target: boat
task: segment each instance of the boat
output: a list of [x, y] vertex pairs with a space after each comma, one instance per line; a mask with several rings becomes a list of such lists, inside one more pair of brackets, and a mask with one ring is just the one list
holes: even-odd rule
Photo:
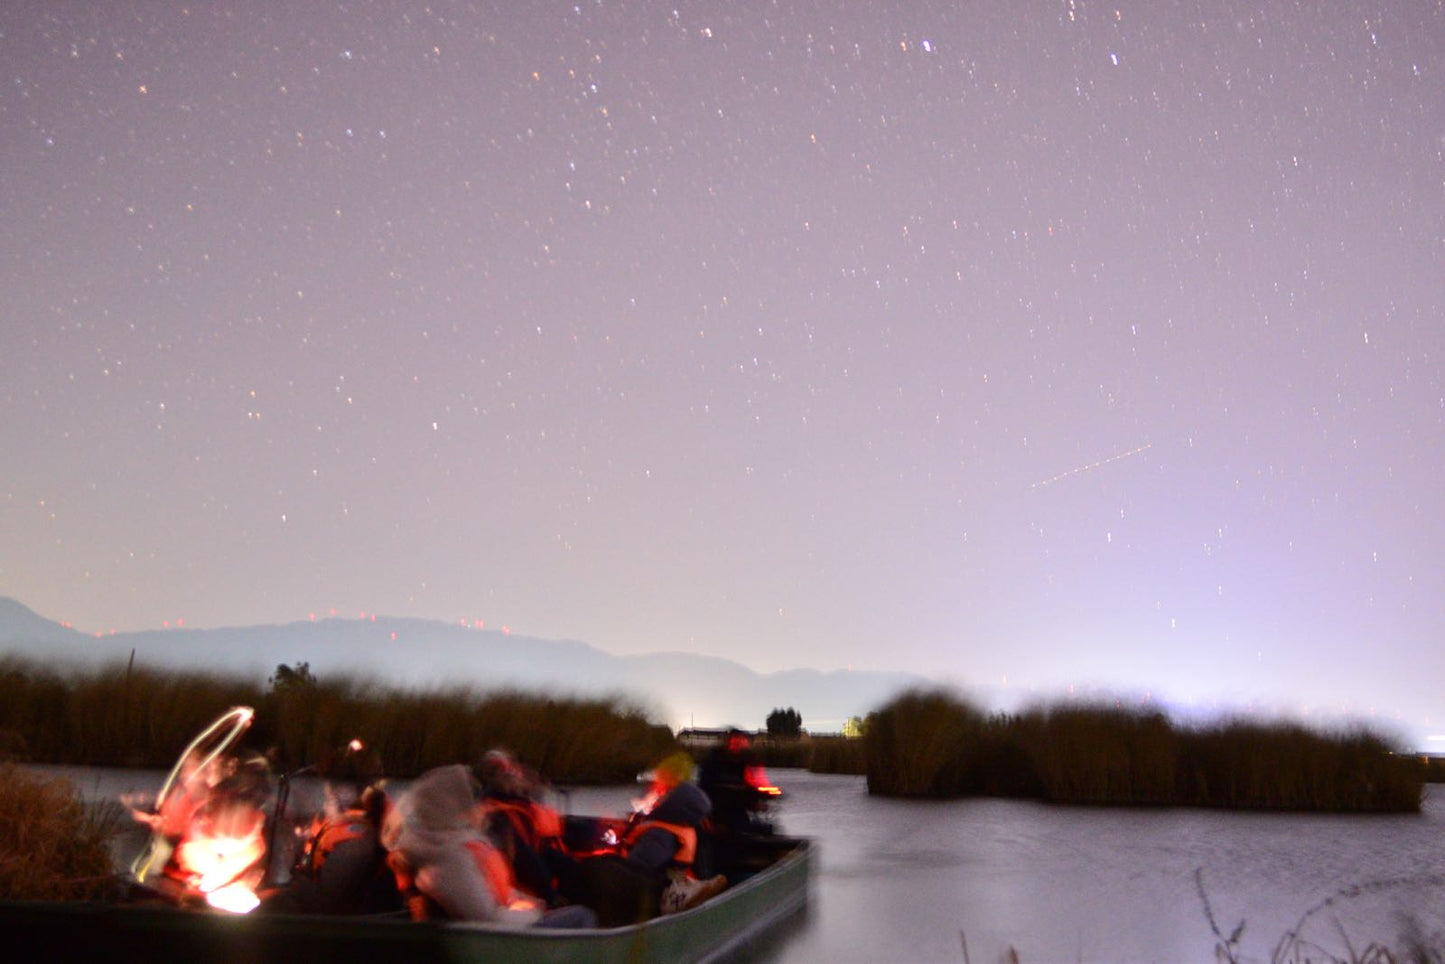
[[466, 922], [414, 921], [399, 916], [349, 917], [273, 913], [227, 914], [208, 909], [147, 902], [0, 902], [0, 930], [13, 948], [27, 947], [47, 960], [109, 960], [207, 961], [264, 964], [286, 961], [407, 962], [567, 964], [580, 961], [608, 964], [715, 964], [752, 954], [786, 932], [787, 924], [806, 910], [813, 851], [805, 838], [758, 836], [739, 842], [731, 887], [694, 908], [626, 926], [590, 929], [507, 928]]
[[[754, 832], [713, 834], [708, 841], [709, 873], [724, 873], [730, 886], [694, 907], [625, 926], [587, 928], [507, 927], [485, 923], [439, 920], [413, 921], [405, 911], [369, 916], [288, 913], [263, 905], [252, 884], [270, 886], [278, 880], [264, 871], [276, 857], [275, 832], [286, 805], [290, 780], [283, 778], [267, 843], [260, 828], [262, 812], [253, 800], [244, 834], [231, 827], [212, 838], [228, 845], [202, 851], [225, 865], [211, 887], [204, 882], [216, 869], [208, 865], [198, 882], [179, 885], [162, 870], [172, 849], [159, 832], [152, 832], [115, 900], [83, 902], [0, 901], [0, 929], [13, 947], [28, 948], [46, 960], [142, 960], [272, 964], [276, 962], [424, 962], [550, 964], [715, 964], [744, 955], [778, 935], [807, 905], [812, 852], [807, 839]], [[158, 794], [155, 809], [159, 816], [172, 795], [184, 802], [187, 783], [222, 758], [255, 716], [249, 707], [233, 707], [209, 726], [184, 750]], [[563, 819], [563, 842], [574, 855], [613, 852], [627, 825], [618, 818], [569, 815]], [[237, 889], [246, 900], [215, 899]]]

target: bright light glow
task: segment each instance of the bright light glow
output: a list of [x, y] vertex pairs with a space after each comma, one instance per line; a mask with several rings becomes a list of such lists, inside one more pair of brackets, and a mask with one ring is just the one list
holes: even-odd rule
[[[237, 741], [254, 719], [254, 711], [251, 707], [239, 706], [230, 709], [199, 734], [183, 751], [158, 792], [155, 803], [155, 814], [162, 814], [167, 799], [175, 789], [178, 781], [183, 784], [195, 777], [207, 773], [227, 749]], [[144, 882], [150, 870], [158, 870], [165, 863], [167, 848], [158, 846], [160, 838], [154, 835], [151, 844], [136, 859], [131, 870], [137, 881]], [[192, 758], [219, 733], [224, 734], [199, 761]]]
[[194, 877], [194, 888], [202, 893], [209, 894], [240, 883], [239, 878], [255, 865], [265, 853], [264, 813], [248, 806], [242, 805], [226, 809], [206, 831], [194, 831], [177, 847], [176, 858], [179, 866]]
[[245, 914], [259, 906], [260, 900], [253, 890], [241, 883], [235, 883], [220, 888], [206, 895], [208, 904], [216, 909], [235, 914]]

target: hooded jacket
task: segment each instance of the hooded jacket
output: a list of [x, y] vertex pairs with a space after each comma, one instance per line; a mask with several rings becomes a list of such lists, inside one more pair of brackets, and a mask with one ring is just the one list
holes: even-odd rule
[[711, 804], [706, 794], [695, 784], [684, 782], [671, 789], [647, 815], [643, 816], [627, 835], [625, 847], [629, 863], [650, 874], [656, 874], [671, 866], [690, 867], [695, 857], [697, 842], [697, 829], [711, 812]]
[[435, 902], [451, 918], [520, 927], [534, 923], [541, 918], [541, 906], [516, 894], [507, 861], [470, 822], [474, 803], [471, 778], [465, 766], [455, 765], [427, 771], [400, 799], [383, 826], [382, 842], [413, 880], [415, 888]]

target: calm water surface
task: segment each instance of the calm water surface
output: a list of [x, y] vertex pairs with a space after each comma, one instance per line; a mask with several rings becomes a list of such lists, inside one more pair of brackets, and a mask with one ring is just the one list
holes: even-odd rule
[[1315, 914], [1304, 932], [1338, 956], [1349, 955], [1333, 922], [1338, 921], [1358, 951], [1374, 939], [1397, 945], [1401, 915], [1413, 915], [1426, 935], [1445, 932], [1445, 794], [1430, 794], [1422, 815], [1384, 816], [1248, 814], [1193, 810], [1088, 809], [996, 800], [921, 802], [869, 798], [861, 778], [827, 777], [783, 770], [775, 779], [789, 794], [782, 812], [785, 829], [821, 842], [813, 901], [804, 927], [771, 956], [779, 961], [963, 961], [965, 941], [970, 962], [997, 962], [1012, 947], [1024, 962], [1213, 961], [1215, 943], [1195, 878], [1199, 868], [1219, 928], [1227, 934], [1243, 919], [1242, 953], [1251, 960], [1267, 960], [1281, 937], [1312, 907], [1344, 886], [1408, 879], [1365, 897], [1337, 902], [1338, 912]]
[[[1376, 940], [1396, 946], [1408, 921], [1444, 948], [1445, 939], [1445, 792], [1431, 787], [1421, 815], [1367, 816], [1226, 813], [1198, 810], [1087, 809], [993, 800], [918, 802], [870, 798], [861, 779], [785, 770], [773, 774], [787, 794], [779, 812], [784, 831], [816, 839], [818, 850], [809, 913], [765, 954], [774, 962], [948, 961], [997, 962], [1012, 948], [1023, 962], [1213, 962], [1215, 941], [1195, 877], [1198, 868], [1218, 926], [1227, 935], [1243, 920], [1242, 958], [1266, 962], [1279, 941], [1308, 911], [1343, 888], [1369, 884], [1366, 894], [1341, 900], [1309, 918], [1302, 933], [1340, 959]], [[86, 797], [113, 797], [124, 791], [154, 792], [163, 773], [68, 770]], [[636, 787], [578, 790], [569, 796], [573, 812], [622, 814]]]

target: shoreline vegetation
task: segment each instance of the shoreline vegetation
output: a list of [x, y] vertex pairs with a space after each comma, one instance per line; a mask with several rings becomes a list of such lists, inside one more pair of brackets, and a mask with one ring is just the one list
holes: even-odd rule
[[268, 755], [277, 773], [328, 761], [339, 747], [358, 737], [379, 754], [389, 776], [408, 778], [440, 765], [477, 762], [487, 750], [502, 745], [556, 784], [599, 785], [629, 782], [677, 746], [672, 731], [621, 700], [549, 697], [510, 691], [482, 693], [463, 687], [422, 691], [399, 690], [350, 679], [318, 683], [304, 665], [280, 667], [268, 686], [220, 676], [164, 672], [140, 666], [121, 665], [88, 672], [63, 673], [19, 661], [0, 661], [0, 760], [67, 765], [167, 769], [191, 739], [228, 708], [244, 704], [258, 711], [245, 741], [251, 750]]
[[[916, 690], [901, 694], [868, 716], [861, 737], [823, 734], [762, 740], [757, 748], [765, 766], [806, 768], [817, 773], [865, 775], [872, 795], [918, 798], [1003, 797], [1069, 804], [1352, 812], [1419, 812], [1424, 781], [1439, 776], [1417, 756], [1397, 753], [1383, 736], [1364, 730], [1313, 732], [1297, 724], [1230, 721], [1203, 727], [1178, 726], [1156, 710], [1092, 704], [1049, 705], [1016, 714], [987, 714], [951, 692]], [[305, 664], [280, 667], [266, 685], [215, 675], [169, 672], [127, 664], [67, 673], [11, 658], [0, 662], [0, 761], [164, 769], [193, 735], [230, 706], [250, 705], [258, 711], [247, 742], [280, 772], [327, 761], [337, 748], [358, 737], [378, 752], [389, 775], [409, 778], [437, 765], [478, 760], [491, 747], [504, 746], [559, 786], [627, 783], [680, 745], [671, 730], [619, 699], [560, 698], [510, 691], [482, 693], [463, 687], [422, 691], [402, 690], [353, 679], [316, 681]]]
[[1118, 806], [1185, 806], [1228, 809], [1385, 813], [1420, 812], [1427, 767], [1417, 756], [1397, 752], [1382, 735], [1361, 729], [1317, 733], [1297, 724], [1230, 721], [1202, 727], [1180, 727], [1159, 711], [1087, 704], [1045, 707], [1013, 715], [990, 715], [944, 691], [913, 691], [901, 695], [868, 717], [865, 745], [868, 791], [877, 795], [920, 798], [1003, 797], [1067, 804]]

